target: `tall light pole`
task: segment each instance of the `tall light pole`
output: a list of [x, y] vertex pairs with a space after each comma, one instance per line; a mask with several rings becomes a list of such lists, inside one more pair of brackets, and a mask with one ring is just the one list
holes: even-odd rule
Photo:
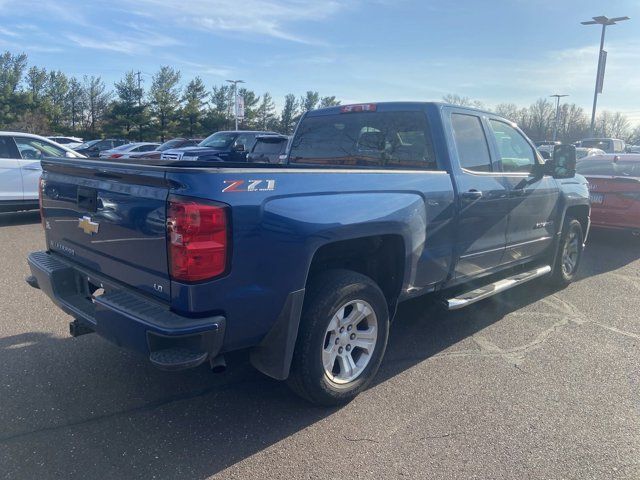
[[234, 106], [235, 128], [236, 132], [238, 129], [238, 107], [237, 88], [237, 84], [240, 83], [246, 83], [242, 80], [226, 80], [226, 82], [233, 84], [233, 92]]
[[553, 137], [553, 141], [555, 142], [557, 138], [557, 134], [559, 117], [559, 110], [560, 98], [570, 96], [567, 94], [553, 94], [555, 95], [550, 95], [550, 97], [555, 97], [557, 101], [556, 104], [556, 110], [554, 128]]
[[602, 93], [605, 66], [606, 64], [606, 53], [603, 49], [605, 36], [606, 27], [610, 25], [614, 25], [618, 22], [630, 19], [626, 16], [622, 17], [609, 18], [605, 16], [592, 17], [593, 20], [581, 22], [582, 25], [591, 25], [598, 24], [602, 25], [598, 64], [592, 112], [590, 128], [590, 136], [593, 136], [595, 124], [596, 109], [598, 93]]

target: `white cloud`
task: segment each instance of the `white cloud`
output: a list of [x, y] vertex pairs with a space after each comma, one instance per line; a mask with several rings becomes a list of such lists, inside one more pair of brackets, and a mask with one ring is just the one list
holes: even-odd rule
[[254, 37], [268, 37], [302, 43], [323, 43], [318, 40], [294, 33], [291, 26], [297, 22], [310, 21], [320, 21], [330, 17], [347, 8], [347, 4], [336, 0], [319, 0], [312, 3], [298, 0], [246, 0], [242, 2], [235, 0], [139, 0], [136, 11], [164, 23], [168, 18], [186, 28], [190, 27], [218, 33], [236, 33]]

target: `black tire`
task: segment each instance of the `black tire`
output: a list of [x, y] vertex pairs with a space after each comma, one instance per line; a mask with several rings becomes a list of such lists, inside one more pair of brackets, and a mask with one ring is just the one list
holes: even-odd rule
[[[567, 217], [564, 222], [551, 278], [551, 282], [554, 287], [563, 288], [567, 286], [575, 279], [579, 267], [583, 252], [584, 235], [581, 223], [573, 217]], [[576, 258], [574, 262], [572, 268], [568, 269], [565, 264], [565, 250], [573, 240], [577, 242]]]
[[[322, 272], [310, 280], [307, 290], [289, 377], [287, 381], [292, 390], [305, 399], [317, 405], [329, 406], [342, 404], [350, 401], [368, 386], [377, 373], [385, 352], [389, 333], [389, 316], [387, 302], [382, 292], [375, 282], [368, 277], [352, 271], [336, 269]], [[366, 302], [375, 313], [377, 328], [377, 336], [368, 361], [357, 377], [347, 383], [337, 383], [328, 377], [323, 362], [323, 349], [328, 348], [330, 335], [327, 331], [334, 317], [342, 307], [352, 302]], [[350, 354], [355, 356], [357, 347]]]

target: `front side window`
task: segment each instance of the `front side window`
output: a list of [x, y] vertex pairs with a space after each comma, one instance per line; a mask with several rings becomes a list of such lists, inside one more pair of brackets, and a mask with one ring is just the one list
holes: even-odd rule
[[226, 149], [233, 143], [237, 136], [238, 135], [234, 133], [222, 132], [218, 132], [208, 137], [198, 145], [202, 147], [207, 147], [221, 150]]
[[521, 133], [511, 126], [503, 122], [491, 119], [489, 122], [497, 144], [501, 160], [503, 172], [517, 172], [530, 173], [533, 167], [536, 163], [536, 157], [533, 149]]
[[410, 168], [436, 170], [437, 164], [425, 114], [422, 112], [410, 111], [376, 112], [353, 112], [307, 117], [301, 123], [291, 144], [290, 155], [290, 163], [297, 164], [398, 168]]
[[468, 170], [482, 172], [490, 172], [492, 169], [489, 150], [480, 118], [474, 115], [462, 114], [455, 113], [451, 115], [451, 120], [455, 143], [461, 167]]
[[22, 137], [15, 137], [15, 142], [22, 158], [30, 160], [38, 160], [44, 157], [61, 157], [65, 156], [65, 151], [61, 148], [49, 143], [44, 142], [37, 139]]
[[247, 151], [251, 150], [255, 141], [255, 135], [249, 134], [240, 134], [236, 139], [234, 143], [234, 146], [242, 145], [244, 146], [244, 150]]

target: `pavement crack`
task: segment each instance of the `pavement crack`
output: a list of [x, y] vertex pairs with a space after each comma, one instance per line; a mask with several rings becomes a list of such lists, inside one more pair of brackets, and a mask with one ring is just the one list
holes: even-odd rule
[[439, 439], [456, 436], [464, 435], [467, 432], [447, 432], [449, 433], [438, 435], [428, 435], [420, 438], [420, 440], [424, 441], [425, 440], [430, 440]]
[[344, 439], [351, 442], [369, 442], [378, 444], [380, 442], [376, 440], [368, 438], [351, 438], [346, 435], [343, 435]]

